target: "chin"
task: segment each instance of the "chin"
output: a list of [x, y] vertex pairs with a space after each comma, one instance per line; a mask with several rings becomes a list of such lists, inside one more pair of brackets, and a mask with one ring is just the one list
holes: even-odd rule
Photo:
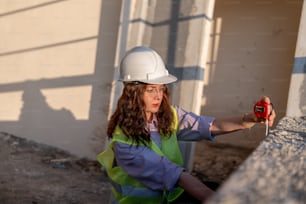
[[159, 108], [154, 108], [150, 111], [153, 113], [157, 113], [159, 110]]

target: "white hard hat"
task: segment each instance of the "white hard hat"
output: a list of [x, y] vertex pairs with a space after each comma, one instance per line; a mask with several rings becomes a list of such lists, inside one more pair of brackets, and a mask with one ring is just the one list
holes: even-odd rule
[[120, 64], [120, 81], [127, 82], [131, 82], [135, 81], [140, 82], [151, 84], [166, 84], [174, 82], [178, 79], [174, 75], [169, 74], [162, 59], [159, 54], [150, 48], [142, 46], [138, 46], [133, 48], [126, 53], [122, 60]]

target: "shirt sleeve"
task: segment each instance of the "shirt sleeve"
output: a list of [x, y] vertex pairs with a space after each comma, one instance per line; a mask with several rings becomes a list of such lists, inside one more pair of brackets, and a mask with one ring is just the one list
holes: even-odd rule
[[159, 155], [150, 149], [144, 146], [131, 146], [127, 144], [116, 142], [114, 145], [114, 151], [116, 156], [116, 160], [117, 164], [123, 168], [128, 174], [146, 186], [154, 190], [172, 190], [175, 186], [184, 168], [177, 165], [169, 160], [165, 157]]
[[179, 123], [179, 128], [177, 138], [178, 136], [178, 140], [184, 141], [188, 141], [209, 140], [214, 140], [215, 136], [211, 134], [211, 130], [210, 129], [212, 124], [215, 119], [214, 117], [196, 115], [195, 113], [189, 112], [186, 111], [179, 107], [175, 107], [175, 108], [177, 112]]

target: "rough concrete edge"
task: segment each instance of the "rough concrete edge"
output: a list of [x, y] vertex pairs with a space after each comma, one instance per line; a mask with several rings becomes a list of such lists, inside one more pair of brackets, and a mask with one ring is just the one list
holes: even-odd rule
[[280, 120], [275, 129], [270, 131], [268, 135], [255, 150], [224, 183], [215, 194], [207, 203], [214, 204], [220, 203], [225, 204], [229, 203], [231, 204], [260, 203], [295, 204], [306, 203], [306, 168], [305, 161], [306, 153], [305, 149], [306, 137], [306, 116], [297, 118], [289, 117], [285, 117]]

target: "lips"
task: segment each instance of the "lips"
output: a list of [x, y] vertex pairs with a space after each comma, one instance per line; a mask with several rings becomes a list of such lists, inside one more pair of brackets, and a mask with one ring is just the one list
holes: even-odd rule
[[160, 104], [153, 104], [152, 106], [156, 108], [160, 106]]

